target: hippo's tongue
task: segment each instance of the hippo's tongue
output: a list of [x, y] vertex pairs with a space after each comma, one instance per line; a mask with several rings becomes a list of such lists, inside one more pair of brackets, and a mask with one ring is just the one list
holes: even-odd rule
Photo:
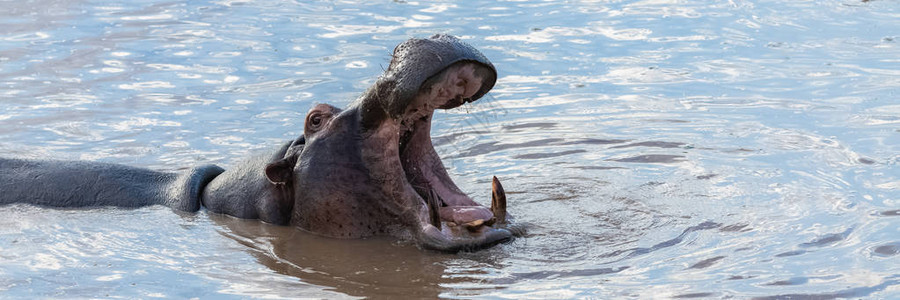
[[495, 222], [505, 223], [506, 219], [506, 200], [505, 191], [495, 175], [492, 179], [492, 204], [490, 209], [481, 205], [469, 206], [445, 206], [439, 208], [439, 214], [441, 219], [458, 224], [471, 224], [479, 220], [484, 222], [489, 225]]
[[495, 217], [493, 213], [487, 208], [483, 206], [446, 206], [439, 209], [441, 219], [459, 224], [464, 224], [479, 220], [488, 221]]
[[492, 204], [490, 209], [480, 205], [452, 206], [447, 206], [433, 189], [425, 193], [425, 198], [430, 217], [430, 224], [441, 230], [444, 221], [449, 227], [462, 227], [472, 231], [478, 231], [483, 226], [491, 226], [495, 224], [506, 224], [506, 196], [502, 186], [497, 178], [493, 176], [492, 183]]

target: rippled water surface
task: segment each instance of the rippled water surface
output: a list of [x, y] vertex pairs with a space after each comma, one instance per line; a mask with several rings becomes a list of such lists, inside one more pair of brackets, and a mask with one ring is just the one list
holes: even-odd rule
[[437, 112], [432, 136], [454, 180], [481, 203], [489, 203], [490, 175], [503, 179], [512, 215], [531, 226], [527, 237], [484, 251], [451, 255], [428, 252], [396, 239], [339, 240], [316, 237], [293, 229], [214, 215], [173, 213], [169, 208], [58, 210], [19, 205], [0, 207], [0, 297], [5, 298], [60, 297], [236, 297], [412, 297], [598, 298], [900, 298], [900, 2], [894, 0], [790, 1], [391, 1], [330, 2], [326, 1], [0, 1], [0, 156], [93, 160], [175, 171], [206, 162], [228, 167], [236, 159], [300, 135], [306, 111], [318, 102], [346, 106], [385, 69], [394, 46], [407, 38], [443, 33], [455, 34], [480, 49], [497, 67], [501, 77], [486, 98], [456, 110]]

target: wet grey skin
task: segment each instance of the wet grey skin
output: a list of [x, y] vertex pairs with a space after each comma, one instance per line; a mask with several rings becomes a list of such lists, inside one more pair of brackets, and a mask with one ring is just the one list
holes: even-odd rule
[[38, 161], [0, 158], [0, 204], [25, 203], [55, 207], [82, 207], [103, 206], [136, 207], [161, 204], [185, 211], [198, 211], [202, 205], [212, 212], [281, 225], [290, 225], [316, 234], [338, 238], [361, 238], [380, 235], [410, 237], [423, 248], [449, 252], [468, 251], [489, 247], [512, 239], [514, 230], [509, 229], [505, 195], [499, 181], [494, 178], [491, 209], [480, 205], [460, 190], [450, 178], [432, 144], [430, 133], [432, 116], [436, 109], [452, 109], [483, 97], [493, 86], [497, 77], [496, 69], [479, 51], [452, 36], [437, 35], [427, 39], [411, 39], [397, 46], [387, 69], [370, 88], [344, 110], [322, 103], [311, 109], [306, 117], [303, 135], [276, 148], [250, 157], [227, 170], [211, 165], [197, 167], [179, 174], [160, 172], [120, 165], [90, 162]]

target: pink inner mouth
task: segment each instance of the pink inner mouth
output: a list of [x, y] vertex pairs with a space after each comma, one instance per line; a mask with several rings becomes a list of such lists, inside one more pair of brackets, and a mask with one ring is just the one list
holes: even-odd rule
[[459, 189], [449, 176], [433, 146], [430, 134], [432, 114], [436, 108], [450, 109], [461, 105], [476, 93], [481, 86], [482, 78], [477, 77], [474, 64], [460, 64], [449, 68], [438, 76], [429, 80], [428, 87], [423, 89], [413, 101], [400, 121], [400, 160], [409, 183], [423, 200], [422, 204], [426, 206], [425, 201], [433, 190], [439, 199], [437, 208], [441, 221], [462, 224], [480, 220], [487, 222], [493, 218], [493, 214], [489, 208], [480, 205]]

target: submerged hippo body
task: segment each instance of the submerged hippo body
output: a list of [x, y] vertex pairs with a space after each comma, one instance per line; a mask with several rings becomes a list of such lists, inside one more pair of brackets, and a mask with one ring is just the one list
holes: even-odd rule
[[501, 227], [505, 220], [505, 199], [500, 189], [491, 210], [478, 204], [460, 190], [449, 177], [433, 147], [430, 136], [431, 118], [435, 109], [450, 109], [478, 99], [492, 89], [497, 77], [494, 67], [480, 52], [451, 36], [440, 35], [427, 39], [412, 39], [396, 47], [389, 67], [376, 83], [344, 110], [325, 104], [316, 105], [306, 116], [303, 135], [276, 148], [250, 157], [226, 170], [211, 165], [193, 168], [180, 174], [166, 173], [120, 165], [89, 162], [36, 161], [0, 158], [0, 204], [25, 203], [57, 207], [115, 206], [132, 207], [161, 204], [185, 211], [197, 211], [202, 205], [212, 212], [284, 225], [291, 225], [321, 235], [342, 238], [355, 238], [379, 235], [410, 236], [425, 248], [450, 251], [487, 247], [512, 238], [511, 232]]

